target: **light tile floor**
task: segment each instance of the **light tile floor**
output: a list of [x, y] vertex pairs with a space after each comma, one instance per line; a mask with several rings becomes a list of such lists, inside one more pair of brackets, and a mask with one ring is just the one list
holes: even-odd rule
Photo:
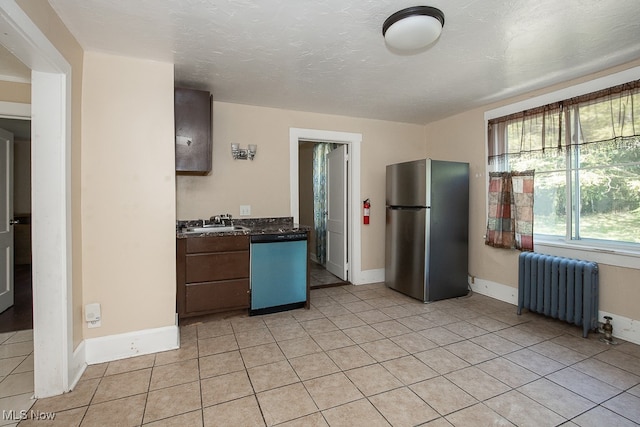
[[[423, 304], [376, 284], [312, 290], [312, 308], [256, 317], [239, 316], [221, 317], [181, 327], [181, 349], [88, 367], [75, 389], [66, 395], [34, 401], [30, 399], [33, 388], [32, 332], [28, 331], [0, 335], [0, 409], [31, 410], [43, 417], [55, 412], [55, 421], [23, 420], [19, 426], [256, 426], [271, 425], [294, 426], [488, 426], [493, 425], [540, 426], [631, 426], [640, 424], [640, 346], [626, 342], [612, 347], [599, 341], [595, 333], [583, 340], [580, 328], [529, 313], [517, 316], [514, 306], [480, 295]], [[4, 425], [13, 425], [16, 421], [4, 420]]]
[[340, 284], [345, 283], [341, 279], [331, 273], [323, 266], [311, 260], [310, 265], [310, 284], [311, 288], [322, 287], [327, 285]]

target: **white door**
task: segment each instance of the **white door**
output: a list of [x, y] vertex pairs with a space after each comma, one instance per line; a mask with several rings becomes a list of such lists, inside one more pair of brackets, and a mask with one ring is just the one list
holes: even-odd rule
[[333, 274], [343, 280], [348, 280], [347, 271], [347, 211], [346, 200], [347, 188], [346, 184], [347, 170], [347, 164], [346, 145], [339, 145], [336, 149], [330, 152], [327, 157], [327, 246], [326, 269]]
[[14, 304], [13, 248], [13, 147], [13, 134], [0, 128], [0, 177], [3, 179], [0, 182], [0, 312], [3, 312]]

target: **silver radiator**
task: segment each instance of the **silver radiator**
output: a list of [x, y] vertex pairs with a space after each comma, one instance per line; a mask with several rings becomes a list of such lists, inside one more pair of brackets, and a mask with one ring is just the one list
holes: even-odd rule
[[583, 337], [587, 337], [589, 330], [596, 330], [598, 326], [598, 287], [599, 279], [597, 263], [593, 262], [541, 254], [533, 252], [524, 252], [519, 255], [518, 308], [517, 312], [519, 316], [523, 308], [583, 327]]

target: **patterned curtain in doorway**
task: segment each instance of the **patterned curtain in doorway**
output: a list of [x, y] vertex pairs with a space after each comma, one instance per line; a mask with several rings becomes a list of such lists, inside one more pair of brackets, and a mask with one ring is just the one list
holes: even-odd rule
[[491, 172], [489, 186], [489, 212], [485, 244], [499, 248], [518, 249], [522, 251], [533, 251], [533, 205], [534, 171], [525, 171], [523, 172]]
[[327, 154], [338, 146], [337, 144], [327, 143], [316, 143], [313, 152], [313, 188], [314, 210], [314, 224], [316, 239], [316, 259], [319, 264], [324, 265], [326, 261], [326, 223], [327, 201], [327, 192], [326, 188], [327, 176]]

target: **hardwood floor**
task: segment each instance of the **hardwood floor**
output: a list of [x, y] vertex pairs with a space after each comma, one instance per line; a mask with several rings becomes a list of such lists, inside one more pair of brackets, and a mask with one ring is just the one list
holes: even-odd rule
[[0, 333], [24, 330], [33, 328], [32, 291], [32, 279], [31, 264], [15, 265], [14, 276], [14, 287], [15, 291], [14, 300], [14, 305], [0, 314]]

